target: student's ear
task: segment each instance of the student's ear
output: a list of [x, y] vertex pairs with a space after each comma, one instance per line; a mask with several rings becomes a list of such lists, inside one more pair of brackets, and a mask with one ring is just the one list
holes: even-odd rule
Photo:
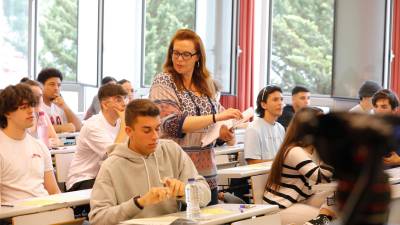
[[125, 130], [126, 133], [129, 137], [133, 131], [133, 128], [129, 127], [131, 126], [127, 126], [126, 125]]
[[265, 109], [267, 108], [266, 103], [267, 102], [261, 102], [261, 106], [264, 110]]

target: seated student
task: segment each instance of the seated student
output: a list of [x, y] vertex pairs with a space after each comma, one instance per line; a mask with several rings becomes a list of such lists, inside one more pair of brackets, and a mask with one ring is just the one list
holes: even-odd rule
[[129, 102], [133, 100], [134, 98], [134, 90], [131, 84], [131, 82], [125, 79], [123, 79], [119, 81], [118, 80], [117, 84], [121, 85], [128, 94], [128, 98]]
[[61, 97], [60, 92], [61, 83], [63, 79], [62, 73], [58, 70], [54, 68], [44, 68], [38, 75], [37, 79], [43, 86], [43, 101], [42, 110], [46, 112], [50, 119], [57, 133], [68, 132], [72, 132], [79, 131], [81, 127], [81, 122], [78, 118], [65, 102], [63, 98]]
[[290, 122], [293, 117], [294, 113], [298, 111], [302, 108], [306, 107], [310, 105], [310, 92], [306, 87], [300, 86], [295, 86], [292, 90], [292, 105], [288, 104], [283, 108], [283, 112], [281, 116], [277, 120], [286, 130]]
[[123, 118], [124, 114], [126, 98], [127, 94], [120, 85], [114, 84], [108, 84], [101, 87], [98, 92], [98, 96], [101, 107], [101, 112], [98, 114], [93, 116], [84, 123], [77, 140], [77, 146], [76, 151], [71, 162], [66, 184], [67, 191], [74, 191], [92, 188], [101, 163], [106, 157], [106, 148], [113, 143], [118, 143], [124, 141], [126, 135], [124, 131], [125, 125]]
[[[382, 89], [374, 94], [372, 98], [372, 102], [374, 109], [374, 113], [377, 114], [395, 114], [397, 109], [399, 105], [399, 101], [397, 97], [393, 92], [388, 89]], [[384, 163], [389, 166], [396, 166], [400, 165], [400, 157], [396, 152], [392, 151], [387, 157], [384, 157]]]
[[[35, 113], [34, 111], [35, 119], [33, 125], [33, 126], [28, 129], [29, 134], [33, 136], [34, 137], [38, 138], [37, 129], [37, 123], [39, 116], [39, 112], [43, 112], [42, 111], [41, 107], [43, 103], [42, 85], [38, 82], [33, 80], [31, 80], [28, 78], [23, 78], [20, 82], [29, 85], [34, 95], [38, 99], [38, 103], [36, 107], [35, 108]], [[44, 115], [48, 128], [49, 147], [57, 147], [61, 142], [57, 136], [57, 135], [48, 115], [45, 113]]]
[[295, 223], [296, 224], [303, 224], [307, 221], [318, 216], [319, 211], [323, 213], [325, 217], [319, 215], [318, 220], [331, 219], [334, 214], [330, 207], [325, 206], [326, 198], [333, 194], [329, 192], [315, 193], [310, 186], [323, 182], [330, 182], [333, 170], [332, 168], [324, 165], [319, 159], [313, 146], [302, 143], [302, 136], [298, 131], [301, 123], [299, 118], [306, 113], [311, 113], [316, 116], [323, 113], [319, 108], [307, 108], [302, 109], [296, 113], [288, 128], [285, 138], [274, 160], [269, 174], [263, 199], [266, 203], [276, 205], [281, 209], [280, 213], [283, 224]]
[[373, 110], [373, 106], [371, 100], [373, 95], [378, 91], [382, 89], [381, 85], [380, 85], [374, 81], [368, 80], [363, 83], [358, 92], [360, 100], [359, 104], [350, 109], [349, 112], [353, 112], [370, 113], [368, 114], [373, 113], [372, 108]]
[[244, 154], [246, 160], [248, 164], [258, 163], [272, 160], [277, 152], [283, 140], [285, 133], [283, 126], [277, 122], [278, 117], [282, 115], [283, 101], [281, 88], [276, 86], [271, 85], [262, 89], [259, 93], [257, 99], [257, 106], [256, 111], [260, 118], [256, 119], [250, 124], [245, 133]]
[[[100, 111], [100, 104], [97, 94], [95, 97], [94, 95], [92, 102], [87, 111], [85, 115], [84, 120], [86, 120], [90, 118], [90, 117], [99, 113]], [[105, 76], [101, 81], [101, 86], [103, 86], [107, 84], [116, 84], [117, 82], [115, 78], [109, 76]]]
[[31, 90], [26, 84], [18, 84], [14, 86], [11, 85], [5, 88], [0, 94], [0, 141], [1, 145], [0, 156], [0, 203], [9, 203], [28, 198], [44, 196], [60, 193], [54, 174], [51, 157], [47, 147], [41, 142], [31, 136], [27, 133], [27, 129], [33, 125], [34, 115], [34, 108], [38, 103]]
[[192, 161], [179, 145], [170, 140], [159, 140], [159, 131], [161, 123], [159, 109], [151, 100], [139, 99], [131, 102], [127, 105], [125, 120], [127, 125], [126, 130], [129, 137], [129, 142], [112, 146], [109, 150], [109, 157], [102, 165], [93, 188], [90, 204], [92, 208], [89, 217], [91, 225], [108, 224], [116, 224], [121, 221], [133, 218], [153, 217], [171, 213], [178, 211], [178, 199], [185, 196], [184, 187], [189, 178], [196, 178], [200, 196], [200, 206], [205, 206], [211, 201], [211, 191], [204, 177], [199, 175]]

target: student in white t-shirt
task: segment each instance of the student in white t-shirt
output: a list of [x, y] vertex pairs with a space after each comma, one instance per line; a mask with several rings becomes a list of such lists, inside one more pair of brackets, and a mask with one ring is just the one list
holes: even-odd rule
[[276, 120], [282, 115], [283, 107], [283, 102], [282, 91], [280, 87], [272, 85], [269, 85], [260, 91], [257, 98], [257, 106], [256, 111], [260, 118], [255, 119], [246, 130], [245, 134], [244, 153], [245, 158], [248, 164], [259, 163], [272, 160], [275, 156], [284, 138], [285, 132], [284, 127]]
[[43, 84], [43, 101], [42, 110], [46, 112], [50, 119], [57, 133], [68, 132], [72, 132], [79, 131], [82, 125], [79, 119], [69, 107], [61, 96], [60, 91], [61, 83], [63, 79], [62, 73], [58, 70], [54, 68], [44, 68], [38, 75], [37, 80]]
[[21, 199], [44, 196], [52, 194], [60, 193], [54, 174], [50, 153], [45, 145], [27, 133], [27, 129], [33, 125], [34, 115], [34, 108], [38, 103], [30, 87], [24, 84], [18, 84], [14, 86], [11, 85], [5, 88], [0, 94], [0, 141], [1, 145], [0, 158], [0, 203], [11, 203]]
[[107, 148], [110, 144], [123, 142], [127, 137], [124, 130], [125, 129], [124, 114], [127, 98], [127, 92], [123, 89], [121, 85], [113, 84], [108, 84], [101, 87], [98, 92], [98, 96], [100, 103], [101, 109], [100, 113], [89, 118], [84, 124], [77, 140], [77, 149], [70, 166], [68, 177], [66, 183], [66, 187], [68, 191], [73, 191], [86, 189], [90, 189], [93, 185], [102, 161], [107, 157]]

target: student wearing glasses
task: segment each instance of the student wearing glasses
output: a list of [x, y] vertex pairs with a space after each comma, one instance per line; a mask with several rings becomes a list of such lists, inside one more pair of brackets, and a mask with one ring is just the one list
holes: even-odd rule
[[101, 107], [101, 112], [98, 114], [93, 116], [85, 122], [77, 140], [77, 149], [71, 162], [66, 185], [67, 191], [74, 191], [92, 188], [101, 163], [106, 157], [106, 149], [110, 144], [123, 142], [126, 137], [125, 130], [124, 114], [126, 103], [126, 92], [119, 84], [108, 84], [101, 87], [98, 92], [98, 95]]
[[269, 85], [261, 90], [258, 95], [256, 113], [260, 116], [252, 122], [246, 130], [245, 134], [244, 153], [245, 158], [248, 164], [261, 163], [261, 162], [270, 161], [274, 158], [283, 140], [285, 133], [284, 127], [277, 121], [283, 110], [283, 102], [282, 91], [280, 87], [272, 85]]
[[38, 102], [29, 86], [22, 84], [18, 84], [14, 86], [11, 85], [5, 88], [0, 94], [0, 141], [1, 145], [0, 158], [0, 203], [5, 204], [28, 198], [46, 196], [50, 194], [55, 194], [60, 193], [54, 174], [50, 153], [45, 145], [27, 133], [27, 129], [33, 125], [34, 117], [34, 109]]
[[[150, 99], [154, 101], [161, 110], [162, 125], [161, 126], [162, 138], [174, 139], [188, 154], [194, 163], [200, 175], [205, 177], [211, 189], [212, 197], [211, 204], [216, 204], [218, 201], [217, 181], [216, 183], [217, 170], [213, 144], [202, 147], [201, 140], [213, 126], [216, 122], [231, 119], [239, 119], [243, 117], [239, 110], [231, 108], [224, 110], [222, 106], [216, 100], [216, 94], [211, 75], [206, 66], [206, 60], [205, 49], [202, 41], [196, 33], [188, 29], [180, 29], [174, 35], [169, 45], [166, 60], [163, 66], [163, 72], [155, 76], [150, 91]], [[221, 126], [219, 138], [225, 141], [231, 141], [234, 137], [234, 133], [225, 126]]]

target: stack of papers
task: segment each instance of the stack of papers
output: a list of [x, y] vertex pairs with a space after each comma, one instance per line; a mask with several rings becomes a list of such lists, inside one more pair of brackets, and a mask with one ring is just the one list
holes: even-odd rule
[[208, 132], [201, 140], [202, 146], [203, 147], [208, 145], [215, 141], [219, 136], [220, 129], [223, 125], [227, 125], [228, 129], [235, 128], [241, 125], [246, 122], [251, 118], [254, 116], [254, 108], [250, 107], [242, 113], [243, 117], [241, 120], [233, 120], [233, 119], [222, 121], [217, 122]]

